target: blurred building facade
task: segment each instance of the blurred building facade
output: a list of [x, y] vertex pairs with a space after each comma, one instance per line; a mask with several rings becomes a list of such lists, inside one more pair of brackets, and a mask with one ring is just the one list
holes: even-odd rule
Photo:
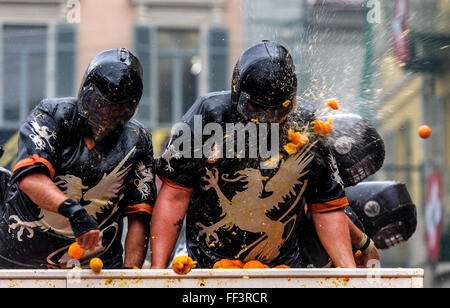
[[[338, 97], [343, 111], [359, 113], [370, 118], [378, 127], [386, 142], [387, 152], [385, 166], [373, 179], [378, 180], [395, 180], [406, 184], [418, 209], [418, 229], [407, 244], [382, 252], [383, 267], [425, 267], [427, 271], [427, 286], [438, 286], [447, 284], [450, 241], [449, 181], [450, 139], [449, 64], [450, 58], [449, 35], [450, 29], [449, 0], [397, 0], [393, 1], [323, 0], [285, 0], [281, 9], [278, 2], [267, 0], [256, 1], [246, 0], [244, 4], [244, 43], [248, 46], [263, 39], [278, 40], [289, 48], [295, 59], [300, 82], [301, 99], [320, 104], [325, 98]], [[432, 260], [429, 255], [429, 233], [439, 238], [440, 253]], [[433, 130], [433, 136], [427, 140], [419, 139], [417, 131], [422, 124], [428, 124]]]
[[[17, 128], [28, 112], [44, 97], [76, 96], [79, 82], [90, 60], [99, 52], [107, 48], [127, 47], [138, 55], [144, 67], [145, 91], [137, 118], [153, 131], [155, 151], [158, 155], [173, 123], [179, 120], [200, 93], [229, 89], [233, 65], [243, 49], [264, 39], [275, 40], [288, 47], [294, 57], [300, 82], [301, 99], [318, 104], [331, 97], [338, 97], [344, 112], [356, 112], [369, 117], [377, 124], [386, 142], [387, 152], [385, 167], [377, 176], [377, 180], [396, 180], [406, 183], [418, 208], [419, 221], [418, 230], [409, 243], [383, 253], [383, 266], [427, 267], [427, 286], [448, 285], [450, 253], [450, 111], [450, 2], [446, 0], [396, 0], [392, 1], [364, 0], [282, 0], [284, 5], [272, 0], [0, 0], [0, 142], [5, 148], [5, 154], [0, 160], [0, 166], [13, 166], [17, 148]], [[423, 124], [431, 125], [434, 134], [427, 140], [418, 139], [417, 128]], [[430, 257], [427, 233], [440, 239], [438, 253]]]
[[241, 52], [241, 23], [239, 0], [41, 0], [0, 0], [0, 141], [5, 147], [6, 153], [0, 161], [1, 165], [11, 167], [14, 163], [17, 139], [15, 134], [21, 122], [40, 100], [47, 97], [61, 97], [76, 96], [81, 78], [91, 59], [102, 50], [121, 47], [129, 48], [139, 57], [144, 67], [145, 93], [140, 105], [138, 119], [154, 133], [156, 154], [160, 153], [160, 145], [168, 134], [172, 125], [183, 115], [201, 93], [224, 90], [230, 88], [232, 64]]
[[[404, 266], [418, 266], [427, 268], [426, 285], [436, 287], [449, 285], [450, 235], [450, 203], [450, 180], [449, 176], [450, 138], [449, 122], [450, 118], [450, 91], [449, 87], [450, 61], [450, 3], [446, 1], [435, 1], [398, 0], [390, 2], [383, 2], [383, 20], [377, 27], [377, 70], [383, 93], [378, 102], [381, 107], [378, 114], [387, 146], [387, 159], [383, 172], [384, 178], [394, 178], [407, 184], [418, 209], [419, 223], [417, 232], [408, 244], [392, 252], [389, 257], [397, 264], [403, 260]], [[417, 131], [422, 124], [428, 124], [433, 130], [432, 137], [426, 140], [419, 139]]]

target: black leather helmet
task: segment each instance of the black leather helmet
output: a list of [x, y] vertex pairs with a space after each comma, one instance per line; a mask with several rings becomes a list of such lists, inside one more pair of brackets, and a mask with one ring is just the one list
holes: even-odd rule
[[232, 97], [233, 103], [237, 105], [238, 112], [248, 119], [256, 119], [262, 122], [282, 122], [293, 109], [296, 101], [297, 87], [297, 77], [295, 73], [295, 66], [291, 56], [285, 47], [275, 42], [264, 41], [255, 45], [244, 52], [239, 59], [234, 69], [232, 88]]
[[90, 64], [84, 76], [79, 93], [79, 100], [81, 104], [82, 114], [87, 120], [92, 129], [93, 136], [96, 141], [101, 140], [112, 131], [123, 125], [131, 119], [135, 113], [143, 92], [143, 72], [142, 67], [138, 59], [130, 52], [127, 49], [121, 48], [119, 49], [113, 49], [104, 51], [97, 55]]

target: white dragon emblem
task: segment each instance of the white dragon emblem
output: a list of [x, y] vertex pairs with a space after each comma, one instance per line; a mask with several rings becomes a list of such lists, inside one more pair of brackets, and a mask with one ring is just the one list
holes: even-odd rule
[[[118, 194], [123, 184], [125, 176], [130, 172], [131, 165], [121, 170], [129, 158], [135, 150], [135, 146], [110, 174], [105, 174], [98, 184], [83, 194], [83, 190], [90, 188], [83, 184], [81, 179], [72, 175], [58, 176], [55, 183], [64, 193], [75, 201], [80, 202], [82, 199], [89, 202], [85, 207], [87, 211], [94, 219], [98, 219], [98, 215], [113, 207], [111, 214], [100, 223], [101, 227], [118, 209], [118, 204], [113, 203], [112, 200], [119, 197]], [[51, 230], [60, 235], [71, 238], [75, 238], [68, 219], [62, 219], [61, 215], [40, 208], [39, 220], [30, 222], [22, 221], [18, 216], [14, 215], [8, 217], [12, 223], [9, 226], [9, 232], [17, 230], [17, 241], [22, 242], [25, 229], [28, 232], [27, 237], [31, 239], [34, 235], [34, 228], [38, 228], [43, 231], [47, 231]]]
[[153, 181], [154, 177], [151, 167], [147, 168], [141, 160], [138, 164], [138, 168], [135, 172], [137, 179], [134, 180], [134, 183], [141, 194], [142, 199], [146, 199], [151, 192], [151, 188], [149, 184], [148, 183], [152, 181]]
[[45, 149], [45, 148], [46, 142], [53, 152], [55, 148], [51, 145], [50, 138], [52, 138], [56, 139], [56, 133], [54, 132], [50, 132], [50, 129], [46, 126], [41, 126], [36, 122], [38, 121], [32, 121], [31, 124], [33, 133], [35, 134], [30, 134], [29, 136], [35, 145], [37, 150], [41, 151]]
[[178, 160], [179, 159], [182, 157], [182, 154], [176, 150], [174, 145], [170, 145], [167, 149], [161, 156], [161, 158], [165, 159], [167, 163], [167, 165], [165, 168], [165, 170], [172, 173], [174, 170], [170, 163], [170, 161], [174, 158]]
[[332, 179], [335, 180], [343, 189], [345, 186], [345, 185], [340, 175], [336, 159], [332, 153], [330, 153], [329, 156], [330, 162], [330, 166], [333, 173], [332, 174]]
[[[279, 250], [290, 236], [291, 229], [288, 235], [283, 237], [286, 226], [297, 219], [296, 215], [283, 223], [283, 219], [295, 208], [306, 190], [308, 180], [300, 180], [310, 172], [305, 170], [314, 157], [310, 150], [314, 144], [312, 144], [301, 151], [285, 160], [283, 160], [277, 173], [265, 185], [265, 192], [273, 192], [270, 196], [262, 198], [265, 179], [262, 175], [260, 170], [248, 168], [234, 173], [239, 176], [232, 180], [224, 176], [220, 177], [226, 182], [245, 182], [245, 191], [239, 192], [230, 200], [224, 195], [219, 186], [219, 173], [217, 169], [207, 170], [206, 175], [202, 180], [208, 183], [202, 189], [207, 190], [214, 189], [217, 194], [222, 212], [220, 221], [209, 226], [199, 223], [195, 224], [200, 230], [198, 237], [206, 236], [205, 240], [207, 245], [219, 243], [219, 237], [217, 233], [220, 228], [224, 228], [229, 231], [235, 226], [244, 231], [263, 234], [259, 239], [242, 249], [234, 258], [238, 258], [249, 251], [246, 260], [259, 260], [267, 263], [279, 256]], [[302, 185], [301, 191], [297, 195], [296, 200], [278, 221], [270, 220], [266, 213], [275, 210], [280, 210], [279, 204], [283, 203], [288, 198], [296, 194], [295, 185]]]

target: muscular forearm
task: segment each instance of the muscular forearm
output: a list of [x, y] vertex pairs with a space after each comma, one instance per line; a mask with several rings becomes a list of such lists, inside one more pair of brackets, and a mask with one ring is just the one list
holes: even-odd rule
[[343, 210], [332, 211], [332, 212], [312, 214], [317, 233], [322, 244], [329, 255], [333, 263], [336, 267], [347, 268], [355, 268], [356, 266], [353, 256], [349, 229], [347, 217]]
[[151, 229], [151, 267], [154, 269], [160, 269], [165, 268], [173, 250], [181, 230], [183, 220], [186, 213], [191, 195], [191, 193], [172, 188], [166, 185], [163, 185], [154, 208]]
[[69, 221], [77, 241], [81, 247], [87, 250], [92, 250], [99, 246], [100, 232], [97, 222], [76, 202], [72, 200], [59, 189], [47, 175], [36, 173], [25, 176], [20, 182], [19, 186], [22, 191], [37, 205], [41, 208], [48, 211], [60, 214], [62, 219], [67, 218]]
[[[380, 265], [380, 255], [378, 249], [374, 246], [369, 246], [367, 250], [363, 254], [356, 258], [359, 267], [376, 267]], [[347, 217], [352, 246], [355, 248], [359, 249], [362, 241], [363, 241], [365, 234], [352, 222], [350, 218]]]
[[150, 226], [148, 222], [145, 218], [138, 215], [130, 215], [128, 218], [128, 231], [125, 244], [125, 257], [124, 266], [128, 268], [136, 267], [141, 268], [143, 266], [147, 252], [149, 238]]
[[364, 234], [351, 220], [347, 215], [347, 220], [348, 222], [350, 235], [351, 241], [352, 246], [355, 247], [360, 243], [363, 238]]
[[42, 208], [51, 212], [58, 213], [58, 209], [62, 202], [70, 198], [61, 191], [47, 175], [36, 173], [37, 174], [32, 174], [25, 177], [20, 181], [19, 186], [22, 191], [37, 205]]

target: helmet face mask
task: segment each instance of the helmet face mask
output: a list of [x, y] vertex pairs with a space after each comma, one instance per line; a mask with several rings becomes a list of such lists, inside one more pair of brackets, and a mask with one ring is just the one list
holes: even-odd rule
[[292, 111], [295, 103], [291, 101], [286, 105], [282, 105], [282, 107], [277, 109], [269, 109], [263, 108], [260, 104], [255, 101], [251, 99], [250, 95], [242, 91], [237, 106], [237, 111], [248, 121], [255, 121], [261, 123], [282, 123]]
[[94, 85], [90, 85], [80, 93], [80, 98], [83, 111], [83, 115], [87, 120], [89, 125], [90, 125], [93, 136], [96, 141], [100, 141], [110, 133], [123, 125], [132, 119], [137, 109], [138, 101], [136, 98], [122, 102], [111, 102], [106, 99]]

